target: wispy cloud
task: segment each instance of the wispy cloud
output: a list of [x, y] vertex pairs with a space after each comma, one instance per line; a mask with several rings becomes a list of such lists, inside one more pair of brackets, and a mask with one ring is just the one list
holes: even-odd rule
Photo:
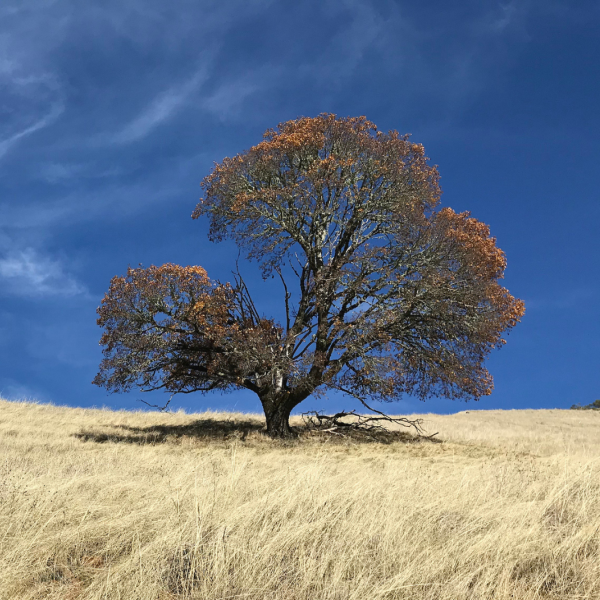
[[[311, 54], [302, 63], [298, 70], [302, 76], [315, 81], [333, 95], [337, 87], [342, 90], [349, 80], [359, 77], [369, 81], [373, 78], [371, 70], [380, 70], [388, 78], [393, 77], [404, 81], [402, 92], [394, 97], [394, 104], [409, 113], [424, 102], [436, 105], [435, 127], [439, 128], [441, 121], [452, 120], [469, 104], [486, 82], [487, 64], [494, 60], [488, 51], [489, 41], [481, 35], [482, 25], [473, 26], [473, 21], [462, 22], [460, 33], [465, 42], [446, 48], [441, 52], [436, 51], [437, 39], [445, 36], [449, 28], [456, 28], [456, 23], [437, 21], [427, 28], [409, 11], [405, 11], [396, 3], [388, 3], [385, 8], [369, 0], [330, 0], [322, 5], [328, 17], [335, 16], [337, 21], [348, 23], [343, 27], [336, 27], [335, 32], [324, 41], [318, 54]], [[498, 7], [486, 15], [485, 26], [489, 31], [492, 16], [500, 27], [502, 18], [507, 19], [506, 26], [512, 17], [512, 5], [507, 5], [498, 16]]]
[[262, 89], [266, 89], [269, 80], [272, 80], [275, 73], [275, 69], [270, 69], [267, 74], [265, 71], [260, 73], [255, 71], [245, 73], [242, 77], [224, 82], [212, 94], [201, 101], [200, 106], [204, 109], [214, 114], [223, 119], [231, 116], [237, 113], [246, 99], [262, 87]]
[[[514, 0], [505, 3], [500, 2], [493, 4], [489, 9], [483, 12], [479, 18], [474, 20], [469, 28], [475, 39], [479, 39], [480, 43], [489, 42], [490, 35], [492, 39], [509, 35], [527, 42], [530, 38], [526, 27], [528, 15], [534, 10], [535, 0], [524, 0], [518, 3]], [[539, 3], [541, 8], [544, 3]], [[549, 4], [550, 0], [546, 0]]]
[[119, 144], [130, 143], [142, 139], [151, 133], [154, 129], [167, 120], [179, 110], [189, 97], [207, 77], [206, 69], [200, 69], [195, 75], [182, 85], [172, 87], [157, 96], [142, 112], [111, 138], [111, 142]]
[[500, 15], [493, 19], [491, 23], [491, 27], [497, 31], [502, 31], [506, 29], [510, 24], [516, 11], [516, 5], [512, 2], [505, 5], [500, 5]]
[[0, 75], [9, 75], [15, 71], [16, 65], [15, 61], [4, 57], [0, 57]]
[[49, 162], [37, 166], [35, 176], [40, 179], [51, 184], [64, 183], [68, 183], [73, 180], [92, 179], [96, 180], [117, 177], [126, 173], [125, 169], [120, 167], [102, 168], [92, 162], [88, 163], [64, 162]]
[[67, 273], [60, 261], [40, 254], [31, 248], [20, 251], [9, 253], [0, 259], [0, 291], [13, 295], [34, 297], [49, 296], [74, 296], [86, 294], [86, 288]]
[[57, 183], [74, 179], [75, 178], [80, 177], [85, 170], [85, 166], [77, 163], [64, 163], [50, 162], [41, 165], [36, 169], [36, 173], [39, 178], [50, 183]]
[[48, 402], [49, 400], [46, 394], [30, 386], [9, 378], [1, 380], [0, 389], [0, 398], [7, 400], [18, 401], [27, 401], [34, 402], [39, 401]]
[[[23, 2], [12, 8], [3, 4], [0, 21], [0, 88], [2, 95], [0, 106], [0, 158], [24, 139], [53, 124], [65, 112], [65, 96], [59, 72], [50, 60], [51, 50], [59, 44], [64, 32], [66, 24], [66, 19], [57, 20], [51, 29], [46, 26], [48, 19], [39, 13], [52, 5], [47, 2], [34, 4], [24, 7], [17, 6], [27, 4]], [[29, 8], [35, 17], [31, 19], [27, 18]]]
[[12, 146], [22, 138], [28, 136], [37, 131], [55, 122], [64, 110], [63, 105], [57, 103], [51, 108], [50, 112], [33, 124], [27, 127], [5, 139], [0, 141], [0, 158], [5, 155]]
[[536, 310], [540, 309], [557, 310], [580, 308], [584, 306], [588, 306], [596, 299], [596, 295], [591, 288], [580, 287], [567, 292], [550, 294], [546, 297], [541, 297], [529, 299], [525, 299], [526, 308]]
[[316, 61], [310, 60], [300, 65], [299, 70], [301, 74], [339, 84], [351, 76], [368, 50], [372, 47], [382, 46], [385, 41], [386, 31], [394, 27], [397, 34], [398, 28], [402, 29], [403, 22], [397, 10], [393, 9], [392, 14], [386, 21], [370, 2], [362, 0], [345, 0], [339, 1], [329, 0], [322, 5], [327, 16], [338, 18], [351, 18], [348, 26], [341, 28], [323, 44], [323, 52]]
[[[54, 181], [65, 186], [51, 188], [56, 194], [49, 193], [44, 197], [28, 197], [26, 202], [17, 202], [10, 196], [0, 197], [0, 257], [10, 249], [36, 248], [52, 237], [52, 233], [57, 226], [63, 228], [93, 221], [101, 228], [118, 219], [129, 219], [143, 211], [154, 210], [166, 205], [180, 204], [182, 217], [187, 219], [197, 198], [198, 174], [208, 171], [213, 157], [207, 153], [201, 152], [184, 158], [164, 159], [141, 180], [125, 178], [127, 164], [119, 172], [120, 166], [101, 168], [102, 163], [58, 164], [48, 170], [42, 165], [38, 173], [30, 172], [28, 177]], [[85, 178], [85, 185], [80, 185]]]

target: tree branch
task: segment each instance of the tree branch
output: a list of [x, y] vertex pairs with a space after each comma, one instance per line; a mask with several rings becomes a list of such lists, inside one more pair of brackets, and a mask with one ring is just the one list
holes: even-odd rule
[[291, 294], [288, 290], [286, 283], [279, 266], [278, 265], [275, 269], [279, 276], [281, 280], [284, 287], [285, 295], [285, 301], [286, 323], [286, 334], [289, 333], [290, 327], [289, 299], [291, 298]]

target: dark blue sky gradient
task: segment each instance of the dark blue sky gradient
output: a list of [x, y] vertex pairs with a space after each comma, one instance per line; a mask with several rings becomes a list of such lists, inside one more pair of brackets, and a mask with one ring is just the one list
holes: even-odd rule
[[[600, 158], [600, 5], [596, 2], [553, 0], [460, 3], [348, 0], [293, 3], [263, 0], [204, 1], [110, 0], [93, 5], [62, 0], [6, 0], [0, 8], [0, 396], [11, 399], [31, 398], [61, 404], [142, 409], [138, 399], [161, 403], [165, 395], [110, 395], [91, 384], [101, 357], [95, 311], [113, 275], [123, 274], [129, 264], [201, 264], [213, 279], [230, 280], [237, 253], [234, 243], [211, 244], [207, 239], [207, 223], [189, 218], [200, 195], [199, 183], [215, 162], [257, 144], [265, 130], [286, 120], [328, 112], [344, 116], [365, 115], [381, 129], [413, 134], [442, 175], [443, 204], [487, 222], [508, 258], [505, 286], [526, 303], [527, 314], [487, 364], [496, 381], [494, 393], [474, 404], [432, 398], [424, 404], [409, 397], [385, 409], [396, 413], [427, 412], [449, 413], [470, 408], [564, 408], [600, 398], [600, 321], [598, 317], [600, 278], [598, 163]], [[176, 396], [173, 408], [259, 410], [259, 404], [251, 393]], [[256, 265], [241, 261], [242, 270], [264, 315], [282, 318], [282, 292], [276, 281], [262, 282]], [[339, 394], [305, 403], [299, 408], [334, 410], [356, 406]]]

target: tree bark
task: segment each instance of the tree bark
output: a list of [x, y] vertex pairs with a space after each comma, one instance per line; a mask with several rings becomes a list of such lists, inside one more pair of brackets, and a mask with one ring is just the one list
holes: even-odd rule
[[267, 429], [267, 434], [274, 438], [288, 438], [297, 437], [297, 434], [292, 429], [289, 424], [289, 417], [294, 405], [289, 399], [287, 394], [275, 394], [260, 398], [261, 400], [266, 419]]

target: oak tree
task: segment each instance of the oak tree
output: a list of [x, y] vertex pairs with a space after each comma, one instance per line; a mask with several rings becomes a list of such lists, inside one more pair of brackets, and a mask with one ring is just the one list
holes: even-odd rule
[[458, 399], [477, 399], [491, 393], [493, 381], [483, 362], [491, 350], [505, 343], [503, 336], [524, 315], [524, 304], [500, 285], [507, 261], [485, 224], [463, 213], [439, 207], [441, 193], [437, 168], [429, 164], [423, 146], [394, 131], [383, 133], [364, 117], [340, 119], [330, 113], [286, 122], [265, 133], [263, 141], [232, 158], [225, 158], [201, 183], [204, 193], [192, 216], [209, 218], [211, 241], [232, 237], [249, 258], [258, 261], [264, 276], [278, 275], [284, 288], [285, 322], [281, 324], [260, 314], [238, 269], [233, 283], [212, 282], [203, 268], [172, 265], [130, 268], [126, 276], [114, 277], [98, 311], [104, 357], [94, 383], [113, 391], [162, 389], [172, 394], [247, 388], [258, 395], [265, 413], [268, 433], [276, 438], [294, 435], [289, 425], [290, 412], [310, 395], [339, 389], [363, 402], [396, 400], [406, 393], [424, 399], [432, 395]]

